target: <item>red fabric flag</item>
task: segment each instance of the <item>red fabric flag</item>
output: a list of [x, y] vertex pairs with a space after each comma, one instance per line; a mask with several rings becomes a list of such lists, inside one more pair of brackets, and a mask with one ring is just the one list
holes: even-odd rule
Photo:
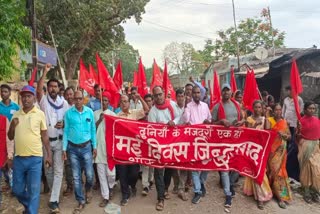
[[122, 68], [122, 63], [120, 59], [119, 62], [118, 62], [114, 77], [113, 78], [114, 82], [118, 88], [118, 90], [121, 90], [122, 88], [123, 83]]
[[132, 85], [136, 87], [137, 87], [138, 83], [138, 72], [136, 71], [134, 71], [133, 76], [133, 84]]
[[89, 64], [89, 72], [91, 77], [95, 80], [95, 84], [99, 84], [99, 79], [98, 75], [95, 70], [92, 64]]
[[84, 64], [82, 59], [80, 57], [80, 64], [79, 69], [80, 67], [79, 78], [79, 84], [80, 88], [84, 89], [85, 90], [92, 96], [94, 96], [94, 89], [95, 81], [90, 74]]
[[206, 87], [206, 84], [204, 79], [201, 80], [201, 85], [204, 87]]
[[237, 91], [237, 86], [235, 77], [234, 73], [234, 69], [232, 66], [231, 70], [230, 79], [230, 84], [232, 93], [235, 93], [233, 92]]
[[249, 111], [253, 111], [253, 106], [252, 108], [253, 103], [255, 100], [259, 100], [260, 98], [258, 90], [259, 90], [256, 81], [255, 77], [254, 72], [253, 70], [247, 70], [247, 74], [246, 76], [244, 92], [243, 99], [244, 106], [245, 108], [251, 110]]
[[211, 109], [213, 108], [215, 104], [219, 103], [221, 100], [221, 91], [219, 83], [219, 79], [216, 71], [214, 71], [213, 84], [213, 90], [211, 92], [210, 101], [210, 105]]
[[302, 119], [301, 118], [300, 112], [300, 108], [298, 102], [298, 95], [302, 93], [303, 92], [303, 88], [302, 83], [300, 77], [299, 71], [297, 66], [296, 59], [293, 58], [292, 63], [291, 71], [290, 76], [290, 81], [292, 96], [294, 102], [296, 113], [298, 120]]
[[140, 56], [139, 62], [137, 79], [138, 81], [137, 80], [138, 93], [142, 96], [140, 97], [144, 97], [148, 92], [147, 82], [145, 72], [144, 67], [142, 63], [141, 57]]
[[33, 72], [32, 70], [31, 78], [29, 82], [29, 85], [33, 87], [33, 84], [36, 78], [37, 71], [37, 67], [34, 67]]
[[165, 93], [165, 97], [167, 97], [169, 93], [170, 95], [170, 99], [174, 100], [175, 102], [176, 98], [176, 97], [174, 89], [169, 78], [167, 67], [167, 64], [165, 60], [165, 63], [163, 75], [163, 88]]
[[112, 98], [109, 102], [110, 102], [111, 106], [112, 106], [115, 108], [119, 107], [118, 106], [119, 98], [120, 95], [118, 89], [108, 71], [97, 53], [96, 56], [97, 65], [99, 77], [99, 80], [101, 88], [109, 92]]
[[155, 86], [162, 86], [163, 84], [163, 79], [160, 69], [157, 64], [154, 58], [153, 68], [153, 72], [152, 79], [150, 87], [150, 91], [152, 91]]

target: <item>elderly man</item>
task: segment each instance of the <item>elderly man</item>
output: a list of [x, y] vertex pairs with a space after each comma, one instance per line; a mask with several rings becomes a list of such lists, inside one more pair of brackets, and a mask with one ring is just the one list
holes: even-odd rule
[[[182, 121], [186, 124], [190, 125], [199, 124], [210, 124], [211, 122], [211, 114], [207, 104], [201, 101], [201, 94], [200, 89], [197, 85], [192, 88], [192, 102], [188, 103], [186, 107], [182, 117]], [[194, 185], [194, 192], [195, 194], [192, 200], [192, 203], [196, 204], [200, 202], [201, 197], [204, 197], [206, 193], [205, 184], [205, 182], [207, 178], [208, 172], [206, 171], [193, 171], [192, 174], [192, 178]]]
[[97, 132], [97, 155], [95, 159], [95, 163], [97, 164], [97, 170], [99, 178], [102, 198], [103, 198], [99, 205], [101, 207], [105, 207], [108, 203], [112, 196], [113, 192], [113, 188], [116, 182], [115, 183], [116, 174], [115, 169], [110, 170], [107, 164], [107, 157], [105, 135], [105, 131], [106, 129], [104, 119], [104, 115], [116, 116], [116, 114], [110, 110], [108, 108], [111, 95], [105, 90], [102, 95], [102, 109], [95, 111], [94, 114]]
[[[176, 103], [167, 99], [166, 101], [162, 86], [155, 86], [153, 89], [153, 93], [155, 105], [150, 109], [148, 116], [148, 121], [156, 123], [168, 124], [170, 126], [174, 126], [179, 123], [180, 119]], [[157, 191], [157, 199], [158, 201], [156, 205], [156, 210], [161, 211], [164, 209], [164, 201], [166, 192], [166, 188], [168, 188], [168, 183], [171, 179], [171, 172], [170, 174], [171, 169], [154, 169], [154, 175], [155, 183]], [[169, 172], [165, 173], [165, 171], [166, 170]]]
[[47, 153], [46, 160], [46, 165], [50, 167], [52, 160], [50, 150], [49, 140], [48, 138], [45, 117], [44, 113], [39, 109], [34, 106], [35, 94], [34, 88], [30, 86], [24, 86], [20, 92], [22, 103], [22, 109], [14, 113], [10, 126], [8, 134], [8, 139], [13, 140], [14, 138], [15, 156], [13, 160], [13, 191], [19, 202], [23, 205], [25, 209], [24, 213], [33, 214], [37, 214], [40, 200], [41, 178], [41, 174], [43, 150], [43, 145]]
[[[213, 124], [218, 125], [222, 125], [226, 127], [234, 126], [239, 127], [243, 125], [245, 121], [243, 120], [239, 104], [235, 100], [231, 99], [232, 91], [231, 93], [231, 88], [229, 84], [226, 83], [222, 85], [222, 101], [214, 106], [212, 114]], [[230, 208], [232, 204], [232, 197], [235, 196], [234, 184], [238, 177], [238, 173], [233, 171], [229, 172], [225, 171], [220, 173], [221, 179], [224, 192], [226, 196], [225, 207]]]
[[53, 167], [45, 168], [46, 176], [49, 186], [51, 189], [51, 196], [49, 202], [49, 207], [52, 213], [59, 213], [59, 200], [63, 177], [63, 169], [64, 164], [61, 158], [62, 154], [63, 118], [66, 111], [69, 107], [67, 102], [63, 98], [59, 96], [59, 88], [60, 82], [56, 79], [50, 79], [47, 83], [47, 88], [48, 92], [45, 96], [42, 89], [43, 87], [45, 78], [47, 74], [51, 68], [51, 64], [47, 64], [44, 69], [43, 74], [38, 83], [37, 92], [36, 96], [41, 110], [45, 113], [46, 120], [46, 124], [48, 128], [48, 132], [50, 145], [51, 151], [50, 149], [51, 156], [53, 159]]
[[[118, 165], [117, 168], [119, 172], [120, 183], [122, 195], [121, 206], [126, 206], [131, 195], [134, 197], [136, 194], [137, 189], [136, 188], [136, 184], [138, 179], [139, 171], [139, 164], [134, 164], [132, 165]], [[120, 99], [120, 106], [121, 110], [122, 111], [117, 114], [118, 117], [130, 119], [135, 120], [139, 120], [145, 117], [145, 113], [149, 111], [148, 105], [144, 101], [139, 94], [135, 94], [136, 98], [140, 101], [143, 107], [143, 109], [130, 109], [130, 105], [129, 98], [127, 95], [122, 95]], [[129, 185], [131, 189], [132, 194], [130, 192]]]
[[[93, 164], [93, 160], [96, 156], [96, 129], [94, 119], [94, 115], [92, 110], [83, 104], [84, 97], [82, 91], [76, 91], [74, 94], [75, 105], [66, 112], [64, 120], [65, 126], [64, 125], [63, 148], [63, 159], [66, 160], [67, 158], [67, 152], [68, 152], [71, 164], [72, 171], [73, 175], [74, 185], [75, 197], [78, 202], [78, 205], [75, 209], [73, 213], [80, 213], [84, 208], [86, 203], [90, 203], [92, 198], [92, 193], [91, 189], [93, 185], [94, 177]], [[85, 191], [86, 189], [86, 195], [84, 196], [82, 189], [82, 169], [85, 173], [86, 177]]]

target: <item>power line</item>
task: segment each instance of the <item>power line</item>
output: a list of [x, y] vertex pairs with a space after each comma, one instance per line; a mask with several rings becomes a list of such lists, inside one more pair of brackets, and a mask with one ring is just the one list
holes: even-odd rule
[[171, 30], [172, 31], [185, 34], [196, 37], [206, 39], [211, 39], [211, 38], [195, 34], [180, 30], [175, 29], [170, 27], [165, 26], [151, 21], [149, 21], [145, 19], [143, 21], [149, 24], [157, 26], [162, 28]]

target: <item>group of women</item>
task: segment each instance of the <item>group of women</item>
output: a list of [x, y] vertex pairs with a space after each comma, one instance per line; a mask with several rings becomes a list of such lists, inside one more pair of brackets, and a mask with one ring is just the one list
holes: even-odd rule
[[[261, 129], [267, 129], [275, 131], [278, 135], [272, 145], [264, 178], [262, 184], [260, 185], [250, 178], [246, 177], [243, 188], [244, 194], [249, 196], [253, 195], [256, 201], [259, 209], [264, 209], [264, 203], [274, 197], [278, 200], [279, 207], [285, 209], [287, 205], [292, 199], [292, 193], [286, 168], [287, 154], [287, 141], [290, 141], [291, 136], [287, 122], [282, 116], [282, 106], [278, 103], [275, 104], [273, 99], [270, 95], [265, 102], [258, 100], [253, 103], [252, 114], [247, 117], [246, 126], [250, 128]], [[308, 203], [316, 202], [320, 204], [320, 146], [319, 142], [320, 136], [320, 121], [318, 117], [314, 116], [316, 106], [314, 102], [306, 102], [304, 106], [304, 116], [299, 120], [295, 141], [298, 145], [299, 150], [298, 157], [300, 168], [300, 179], [304, 200]], [[234, 97], [240, 104], [242, 96], [241, 92], [236, 92]], [[247, 116], [247, 111], [243, 108], [243, 115]]]

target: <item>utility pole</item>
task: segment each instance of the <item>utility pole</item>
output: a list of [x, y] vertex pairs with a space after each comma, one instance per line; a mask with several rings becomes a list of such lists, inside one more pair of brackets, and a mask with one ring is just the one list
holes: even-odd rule
[[236, 37], [236, 42], [237, 54], [238, 70], [239, 72], [240, 70], [240, 62], [239, 53], [240, 55], [239, 51], [239, 47], [238, 34], [237, 29], [236, 18], [235, 9], [234, 0], [232, 0], [233, 14], [234, 25], [235, 29]]
[[68, 87], [68, 82], [65, 77], [64, 69], [62, 68], [60, 59], [58, 54], [57, 47], [55, 41], [54, 36], [52, 32], [51, 26], [49, 24], [49, 29], [52, 40], [56, 54], [59, 68], [60, 74], [62, 78], [63, 83], [65, 87]]
[[32, 37], [32, 60], [33, 68], [37, 67], [37, 49], [36, 45], [37, 37], [36, 20], [35, 0], [32, 0], [31, 3], [31, 8], [30, 12], [32, 24], [31, 23]]
[[271, 17], [270, 7], [268, 5], [268, 15], [270, 26], [270, 31], [272, 39], [273, 54], [274, 57], [275, 55], [275, 45], [274, 40], [273, 29]]

